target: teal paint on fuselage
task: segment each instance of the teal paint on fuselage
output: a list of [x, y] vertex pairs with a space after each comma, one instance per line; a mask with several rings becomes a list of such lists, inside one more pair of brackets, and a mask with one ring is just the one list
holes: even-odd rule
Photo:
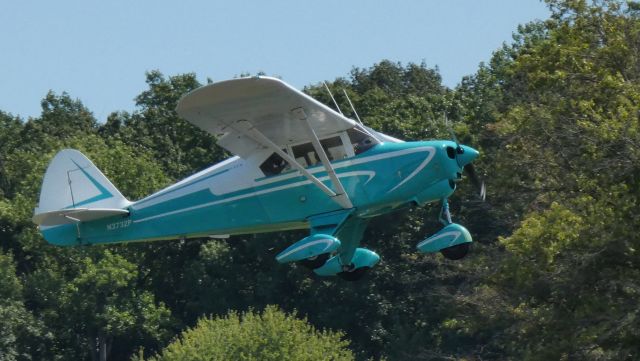
[[[129, 208], [130, 214], [124, 217], [119, 216], [73, 225], [43, 228], [43, 234], [49, 242], [59, 245], [69, 245], [184, 238], [217, 234], [242, 234], [308, 227], [307, 219], [311, 216], [342, 209], [338, 205], [308, 180], [296, 171], [269, 177], [254, 177], [251, 186], [215, 194], [222, 178], [229, 180], [248, 174], [241, 171], [244, 159], [236, 158], [222, 167], [218, 164], [200, 173], [194, 178], [177, 184], [134, 203]], [[461, 170], [456, 161], [447, 156], [446, 147], [456, 147], [455, 143], [448, 141], [423, 141], [425, 142], [382, 143], [359, 155], [332, 163], [359, 216], [366, 217], [390, 211], [396, 207], [412, 202], [423, 204], [449, 196], [453, 189], [434, 186], [440, 181], [455, 179]], [[309, 171], [331, 188], [331, 184], [323, 167], [309, 167]]]

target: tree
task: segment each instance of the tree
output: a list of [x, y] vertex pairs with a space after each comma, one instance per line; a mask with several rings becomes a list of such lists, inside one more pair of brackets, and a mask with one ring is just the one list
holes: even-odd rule
[[[90, 250], [52, 247], [46, 244], [30, 219], [36, 205], [41, 181], [48, 162], [58, 150], [65, 148], [76, 148], [87, 154], [126, 195], [136, 199], [168, 183], [166, 176], [144, 150], [131, 148], [116, 138], [99, 138], [97, 122], [83, 105], [66, 94], [58, 96], [50, 92], [43, 102], [42, 117], [30, 119], [26, 124], [3, 113], [0, 118], [3, 140], [1, 158], [3, 162], [2, 175], [4, 196], [0, 196], [0, 233], [2, 248], [15, 256], [17, 269], [5, 273], [15, 275], [19, 281], [18, 298], [2, 309], [3, 319], [7, 321], [3, 328], [16, 339], [11, 344], [18, 358], [83, 359], [91, 355], [97, 357], [109, 348], [117, 358], [128, 357], [134, 348], [143, 345], [152, 349], [165, 340], [170, 323], [169, 311], [144, 287], [144, 267], [127, 261], [125, 257], [135, 258], [135, 252], [111, 247], [114, 253], [103, 254], [106, 248], [95, 248]], [[98, 284], [97, 275], [104, 277], [108, 280]], [[89, 299], [97, 300], [94, 304], [87, 303]]]
[[130, 115], [126, 113], [114, 113], [110, 115], [106, 123], [101, 129], [101, 133], [106, 137], [114, 136], [120, 139], [130, 146], [152, 153], [154, 158], [160, 161], [167, 175], [175, 180], [189, 175], [220, 160], [224, 155], [223, 151], [216, 145], [214, 137], [177, 116], [175, 109], [180, 98], [201, 85], [193, 73], [174, 76], [167, 79], [158, 71], [147, 72], [146, 82], [150, 88], [142, 92], [136, 99], [136, 105], [141, 109]]
[[[50, 288], [46, 291], [56, 294], [56, 302], [60, 302], [60, 309], [54, 316], [60, 318], [57, 322], [64, 322], [66, 329], [65, 333], [90, 351], [92, 360], [106, 361], [114, 342], [117, 338], [143, 338], [148, 337], [159, 339], [166, 337], [165, 328], [169, 323], [170, 311], [162, 304], [156, 304], [153, 294], [139, 289], [137, 267], [120, 256], [108, 250], [103, 252], [99, 251], [92, 256], [88, 255], [77, 258], [77, 273], [70, 280], [60, 279], [60, 274], [54, 270], [42, 271], [35, 275], [36, 281], [42, 287], [58, 285], [62, 288], [57, 291]], [[47, 281], [47, 277], [53, 277]]]
[[0, 197], [10, 194], [12, 180], [7, 173], [7, 170], [5, 164], [7, 162], [6, 155], [16, 146], [19, 141], [19, 135], [23, 125], [22, 124], [19, 118], [10, 115], [0, 111]]
[[[158, 355], [149, 359], [154, 361], [211, 360], [275, 360], [354, 360], [353, 353], [347, 348], [349, 343], [341, 332], [319, 331], [305, 320], [297, 318], [295, 313], [286, 314], [274, 306], [267, 306], [261, 314], [251, 311], [242, 313], [230, 312], [225, 316], [200, 319], [195, 327], [184, 332]], [[143, 361], [142, 351], [135, 359]]]
[[[19, 118], [0, 112], [0, 236], [4, 257], [0, 257], [0, 310], [2, 322], [1, 341], [11, 358], [89, 359], [112, 347], [111, 358], [126, 358], [139, 346], [152, 353], [164, 345], [172, 331], [192, 327], [203, 314], [213, 314], [172, 344], [154, 360], [192, 352], [201, 335], [247, 335], [243, 350], [236, 339], [227, 341], [237, 350], [277, 352], [256, 346], [276, 329], [260, 328], [269, 313], [285, 329], [302, 321], [268, 307], [261, 314], [246, 310], [277, 304], [281, 310], [297, 310], [315, 327], [343, 330], [358, 358], [389, 356], [397, 360], [470, 359], [630, 359], [639, 353], [638, 293], [640, 269], [637, 208], [640, 201], [640, 5], [618, 1], [549, 0], [552, 18], [519, 26], [512, 43], [499, 48], [491, 59], [452, 91], [443, 86], [437, 70], [422, 64], [401, 64], [385, 60], [328, 83], [345, 113], [352, 114], [340, 89], [345, 89], [366, 124], [391, 135], [408, 140], [451, 137], [442, 120], [445, 111], [460, 141], [480, 149], [481, 157], [475, 165], [488, 174], [488, 202], [482, 204], [472, 197], [468, 182], [462, 182], [452, 200], [453, 217], [471, 230], [478, 242], [466, 260], [452, 263], [437, 255], [416, 255], [414, 244], [438, 229], [436, 206], [407, 210], [372, 220], [362, 243], [376, 249], [384, 259], [363, 282], [348, 285], [332, 279], [316, 277], [296, 265], [278, 265], [272, 260], [278, 250], [307, 235], [305, 231], [232, 237], [228, 240], [189, 240], [88, 248], [56, 248], [45, 244], [30, 219], [47, 161], [62, 147], [74, 147], [84, 152], [133, 200], [226, 156], [214, 143], [214, 138], [178, 118], [174, 109], [179, 97], [200, 85], [192, 73], [167, 77], [156, 71], [147, 74], [148, 89], [137, 98], [138, 108], [134, 113], [113, 112], [105, 124], [98, 124], [87, 109], [67, 94], [48, 94], [43, 101], [43, 116], [22, 123]], [[307, 86], [307, 93], [334, 107], [322, 86]], [[205, 349], [219, 352], [220, 342]], [[273, 343], [291, 351], [296, 347]]]
[[457, 297], [458, 315], [442, 324], [480, 346], [472, 355], [494, 359], [510, 358], [532, 360], [561, 359], [613, 360], [634, 358], [638, 353], [637, 277], [640, 267], [635, 251], [640, 243], [633, 231], [639, 225], [635, 209], [638, 203], [640, 127], [640, 69], [638, 55], [640, 39], [640, 16], [633, 8], [616, 1], [548, 1], [553, 17], [538, 26], [522, 28], [516, 46], [496, 53], [497, 61], [492, 63], [490, 84], [497, 84], [502, 90], [497, 96], [483, 134], [494, 141], [494, 153], [489, 147], [491, 173], [500, 175], [491, 179], [494, 189], [502, 190], [489, 198], [499, 211], [508, 227], [500, 239], [499, 246], [489, 250], [488, 257], [479, 260], [480, 280], [468, 279]]
[[46, 335], [43, 329], [43, 325], [25, 308], [22, 285], [16, 274], [12, 256], [0, 253], [0, 357], [0, 361], [30, 360], [45, 356], [43, 352], [43, 343], [49, 341], [50, 335]]

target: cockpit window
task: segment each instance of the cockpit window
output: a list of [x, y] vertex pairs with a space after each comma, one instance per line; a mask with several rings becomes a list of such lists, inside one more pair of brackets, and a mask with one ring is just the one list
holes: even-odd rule
[[305, 143], [300, 145], [292, 146], [291, 148], [293, 152], [293, 156], [298, 163], [305, 167], [313, 166], [320, 163], [320, 159], [315, 150], [312, 143]]
[[270, 157], [265, 160], [260, 166], [260, 168], [265, 175], [266, 176], [270, 176], [279, 174], [286, 170], [290, 168], [289, 164], [282, 157], [276, 153], [273, 153]]
[[[321, 160], [315, 150], [312, 143], [305, 143], [291, 147], [295, 160], [304, 167], [314, 166], [322, 163]], [[347, 154], [342, 142], [340, 136], [336, 136], [320, 140], [320, 143], [329, 160], [329, 161], [340, 160], [346, 158]]]
[[346, 158], [347, 154], [341, 140], [339, 136], [328, 138], [320, 141], [322, 147], [327, 155], [327, 156], [330, 161], [339, 160]]
[[357, 155], [362, 153], [368, 150], [378, 143], [378, 141], [371, 137], [371, 136], [360, 129], [357, 128], [347, 129], [347, 133], [352, 144], [354, 149], [354, 153]]
[[[292, 154], [297, 163], [306, 168], [322, 164], [321, 160], [315, 150], [314, 145], [310, 142], [297, 145], [291, 146], [289, 154]], [[347, 158], [354, 153], [347, 152], [341, 136], [336, 136], [320, 140], [320, 144], [326, 154], [329, 161], [335, 161]], [[259, 167], [266, 176], [271, 176], [280, 174], [291, 169], [291, 165], [276, 153], [272, 153]], [[349, 139], [352, 144], [355, 154], [359, 154], [369, 149], [378, 142], [367, 134], [360, 130], [354, 128], [347, 131]]]

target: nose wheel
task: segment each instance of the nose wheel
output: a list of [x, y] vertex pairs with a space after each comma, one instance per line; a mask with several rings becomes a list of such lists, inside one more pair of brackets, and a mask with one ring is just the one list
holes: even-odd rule
[[465, 257], [468, 253], [472, 238], [468, 230], [461, 225], [452, 222], [447, 199], [443, 199], [439, 220], [446, 226], [430, 237], [424, 240], [417, 245], [418, 250], [423, 253], [433, 253], [440, 252], [446, 258], [450, 260], [459, 260]]
[[470, 243], [463, 243], [451, 247], [445, 248], [440, 251], [442, 255], [446, 258], [450, 260], [459, 260], [465, 257], [468, 252], [470, 247]]

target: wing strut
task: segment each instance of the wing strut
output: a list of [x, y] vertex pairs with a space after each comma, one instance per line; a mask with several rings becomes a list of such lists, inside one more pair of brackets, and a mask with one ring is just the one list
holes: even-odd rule
[[343, 201], [344, 198], [334, 192], [316, 177], [310, 173], [292, 157], [285, 152], [257, 129], [249, 122], [245, 120], [238, 120], [230, 127], [242, 134], [249, 137], [258, 143], [272, 150], [300, 172], [326, 194], [343, 208], [354, 208], [347, 197], [347, 203]]
[[337, 193], [336, 196], [339, 203], [345, 208], [354, 208], [343, 186], [329, 160], [324, 149], [321, 145], [319, 140], [311, 124], [302, 108], [297, 108], [292, 110], [292, 111], [299, 119], [304, 121], [307, 125], [313, 146], [331, 180], [333, 186]]

